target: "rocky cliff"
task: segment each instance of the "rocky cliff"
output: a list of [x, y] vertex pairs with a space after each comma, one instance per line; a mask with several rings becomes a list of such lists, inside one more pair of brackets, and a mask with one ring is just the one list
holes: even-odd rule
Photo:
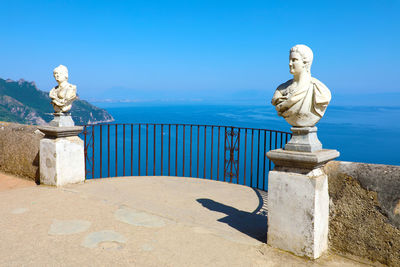
[[[50, 99], [47, 92], [42, 91], [37, 88], [34, 82], [28, 82], [23, 80], [15, 81], [9, 79], [5, 80], [0, 78], [0, 121], [16, 122], [26, 124], [44, 125], [53, 118], [52, 114], [54, 111], [50, 103]], [[86, 101], [79, 99], [75, 101], [71, 110], [72, 117], [77, 125], [93, 123], [110, 122], [114, 120], [112, 116], [105, 110], [92, 105]]]

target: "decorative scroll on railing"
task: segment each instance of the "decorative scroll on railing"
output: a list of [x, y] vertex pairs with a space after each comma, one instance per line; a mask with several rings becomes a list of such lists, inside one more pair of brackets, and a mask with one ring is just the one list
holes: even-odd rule
[[181, 124], [161, 124], [136, 123], [132, 124], [110, 124], [86, 125], [82, 133], [85, 144], [86, 170], [86, 179], [123, 176], [139, 176], [143, 175], [193, 177], [229, 182], [266, 190], [268, 172], [273, 166], [266, 156], [267, 152], [272, 149], [282, 148], [290, 139], [291, 134], [286, 132], [272, 130], [251, 128], [241, 128], [229, 126]]

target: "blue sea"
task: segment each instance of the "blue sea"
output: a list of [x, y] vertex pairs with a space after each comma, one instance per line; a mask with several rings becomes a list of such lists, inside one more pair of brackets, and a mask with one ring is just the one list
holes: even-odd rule
[[[368, 107], [359, 106], [353, 107], [329, 106], [324, 116], [318, 124], [318, 136], [324, 148], [338, 150], [341, 154], [338, 160], [347, 161], [396, 165], [400, 165], [400, 145], [399, 141], [400, 133], [400, 107]], [[282, 118], [278, 117], [273, 106], [267, 105], [263, 106], [241, 105], [203, 105], [199, 104], [191, 105], [166, 104], [150, 105], [127, 103], [95, 103], [96, 105], [106, 109], [115, 119], [115, 123], [170, 123], [175, 124], [180, 123], [231, 126], [268, 129], [286, 131], [290, 132], [290, 125]]]

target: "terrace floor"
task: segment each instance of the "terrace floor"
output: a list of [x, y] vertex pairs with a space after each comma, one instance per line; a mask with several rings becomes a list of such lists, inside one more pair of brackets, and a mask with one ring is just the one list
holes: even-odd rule
[[[131, 177], [90, 180], [85, 183], [60, 188], [41, 186], [25, 181], [18, 181], [5, 175], [0, 175], [0, 266], [194, 266], [367, 266], [367, 262], [346, 258], [330, 253], [315, 261], [310, 261], [273, 248], [265, 244], [267, 219], [266, 214], [266, 194], [243, 186], [200, 179], [168, 177]], [[14, 186], [3, 186], [13, 180]]]

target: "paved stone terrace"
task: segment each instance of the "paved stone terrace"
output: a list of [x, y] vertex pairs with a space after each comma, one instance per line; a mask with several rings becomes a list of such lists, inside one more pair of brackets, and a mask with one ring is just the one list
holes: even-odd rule
[[[266, 195], [247, 187], [225, 183], [199, 179], [168, 177], [132, 177], [91, 180], [86, 183], [59, 188], [43, 186], [37, 186], [33, 183], [0, 174], [0, 266], [172, 266], [364, 266], [368, 264], [331, 254], [326, 255], [314, 262], [303, 259], [273, 248], [265, 244], [267, 219], [265, 215], [266, 207]], [[10, 183], [15, 186], [3, 186]]]

